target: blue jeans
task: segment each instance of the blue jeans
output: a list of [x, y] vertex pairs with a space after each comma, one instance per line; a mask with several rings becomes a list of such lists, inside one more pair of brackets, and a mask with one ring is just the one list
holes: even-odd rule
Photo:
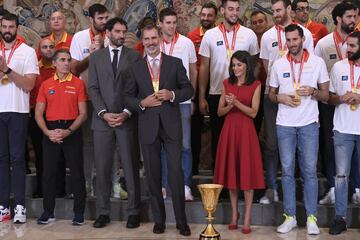
[[304, 182], [304, 197], [307, 216], [312, 215], [316, 215], [317, 211], [317, 204], [318, 184], [316, 168], [317, 162], [319, 143], [319, 124], [315, 122], [314, 123], [300, 127], [289, 127], [277, 125], [277, 131], [279, 151], [282, 170], [282, 180], [284, 212], [291, 217], [296, 215], [296, 188], [294, 175], [295, 167], [295, 160], [296, 150], [298, 151], [299, 165], [301, 172], [301, 176]]
[[[336, 216], [346, 217], [348, 200], [348, 179], [350, 172], [351, 162], [354, 149], [355, 147], [358, 154], [360, 150], [360, 135], [348, 134], [344, 134], [334, 130], [334, 137], [335, 159], [336, 168], [335, 185], [335, 212]], [[360, 155], [356, 154], [358, 164], [360, 161]]]
[[[184, 184], [191, 187], [192, 181], [192, 163], [191, 140], [191, 104], [179, 104], [180, 108], [182, 125], [182, 151], [181, 153], [182, 165], [184, 176]], [[166, 155], [164, 150], [162, 147], [161, 154], [162, 179], [162, 187], [166, 188], [168, 185], [168, 181], [167, 160]]]

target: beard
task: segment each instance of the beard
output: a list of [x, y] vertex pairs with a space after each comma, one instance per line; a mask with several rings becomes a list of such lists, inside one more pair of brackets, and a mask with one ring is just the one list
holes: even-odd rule
[[205, 29], [210, 29], [212, 26], [213, 25], [210, 21], [206, 20], [201, 20], [200, 22], [201, 26]]
[[348, 59], [352, 61], [356, 61], [356, 60], [360, 59], [360, 48], [358, 51], [354, 53], [350, 52], [348, 52]]
[[1, 32], [1, 35], [4, 41], [8, 43], [9, 43], [13, 42], [16, 38], [16, 34], [12, 34], [9, 32], [4, 32], [6, 33]]
[[236, 24], [238, 20], [237, 18], [235, 21], [233, 21], [229, 18], [225, 18], [227, 17], [224, 18], [227, 23], [232, 26]]
[[341, 28], [345, 33], [349, 34], [354, 31], [355, 25], [356, 24], [347, 25], [343, 23], [341, 24]]
[[105, 30], [105, 24], [103, 25], [99, 25], [95, 23], [94, 22], [94, 26], [93, 24], [95, 30], [99, 32], [104, 32]]
[[286, 21], [288, 18], [289, 17], [285, 14], [282, 16], [274, 19], [276, 24], [278, 24], [283, 25]]
[[297, 56], [295, 55], [299, 54], [303, 47], [301, 44], [300, 45], [295, 48], [297, 49], [292, 48], [294, 47], [289, 48], [289, 51], [291, 54]]

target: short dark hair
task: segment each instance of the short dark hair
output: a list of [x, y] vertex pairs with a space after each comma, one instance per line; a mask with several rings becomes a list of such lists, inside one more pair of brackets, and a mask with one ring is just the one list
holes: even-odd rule
[[360, 1], [358, 0], [346, 0], [343, 2], [347, 2], [353, 5], [358, 9], [359, 9], [358, 15], [360, 15]]
[[9, 13], [7, 10], [2, 7], [0, 9], [0, 16], [4, 16], [4, 15]]
[[117, 17], [113, 18], [112, 18], [107, 21], [105, 25], [105, 29], [109, 31], [113, 31], [112, 30], [115, 24], [120, 23], [120, 24], [125, 26], [126, 28], [127, 29], [128, 29], [127, 24], [127, 23], [124, 19]]
[[147, 16], [140, 20], [137, 26], [137, 28], [140, 32], [143, 27], [144, 29], [144, 26], [151, 24], [156, 24], [156, 20], [151, 17]]
[[285, 8], [286, 8], [291, 5], [291, 1], [289, 0], [271, 0], [271, 3], [272, 5], [280, 1], [284, 3]]
[[159, 14], [159, 21], [162, 22], [163, 22], [164, 18], [167, 16], [173, 16], [177, 17], [177, 15], [174, 9], [172, 8], [165, 8], [161, 10]]
[[239, 0], [222, 0], [221, 3], [221, 7], [225, 7], [226, 3], [230, 1], [231, 2], [238, 2], [239, 4]]
[[338, 23], [336, 18], [339, 17], [341, 17], [342, 18], [346, 11], [353, 10], [355, 10], [356, 12], [357, 7], [352, 4], [348, 2], [342, 2], [338, 4], [334, 7], [334, 8], [332, 12], [332, 16], [335, 26]]
[[8, 13], [5, 14], [2, 18], [2, 20], [13, 21], [15, 21], [17, 27], [19, 24], [18, 16], [17, 16], [14, 14], [8, 12]]
[[249, 85], [253, 83], [255, 81], [254, 72], [254, 67], [252, 56], [246, 51], [241, 51], [239, 50], [234, 53], [231, 58], [229, 68], [229, 83], [233, 85], [237, 83], [237, 78], [234, 73], [232, 67], [232, 61], [234, 58], [241, 62], [246, 64], [247, 65], [246, 78], [245, 85]]
[[212, 2], [206, 2], [208, 3], [203, 4], [201, 10], [203, 10], [205, 8], [210, 8], [214, 10], [215, 11], [215, 15], [217, 15], [218, 9], [216, 5]]
[[71, 58], [71, 54], [69, 50], [67, 49], [62, 48], [57, 50], [56, 50], [52, 58], [53, 61], [56, 61], [58, 59], [58, 55], [62, 53], [68, 54]]
[[301, 2], [304, 2], [309, 3], [308, 0], [294, 0], [291, 5], [292, 10], [295, 11], [296, 11], [297, 7], [297, 4]]
[[357, 38], [359, 47], [360, 45], [360, 31], [355, 31], [351, 33], [351, 35], [350, 33], [348, 37]]
[[89, 16], [92, 18], [94, 18], [96, 14], [96, 13], [101, 14], [107, 12], [108, 12], [108, 10], [105, 6], [101, 4], [95, 3], [96, 4], [91, 5], [88, 10], [89, 12]]
[[298, 31], [298, 32], [300, 36], [300, 37], [304, 37], [304, 32], [302, 28], [303, 27], [301, 27], [297, 24], [291, 24], [286, 27], [285, 28], [285, 34], [289, 32]]
[[264, 12], [260, 10], [255, 10], [251, 13], [250, 18], [250, 19], [255, 16], [259, 14], [261, 14], [265, 16], [265, 17], [267, 21], [267, 17], [265, 13], [266, 12]]
[[143, 36], [143, 32], [146, 30], [150, 30], [154, 29], [157, 30], [159, 36], [161, 35], [161, 31], [157, 25], [155, 24], [157, 23], [150, 24], [150, 23], [148, 24], [143, 26], [143, 28], [141, 30], [141, 39]]

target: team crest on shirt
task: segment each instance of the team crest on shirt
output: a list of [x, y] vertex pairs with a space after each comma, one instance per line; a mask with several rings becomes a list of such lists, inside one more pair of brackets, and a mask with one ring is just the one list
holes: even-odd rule
[[348, 75], [343, 75], [341, 78], [342, 81], [348, 81]]
[[55, 94], [55, 90], [54, 89], [50, 89], [52, 90], [49, 90], [49, 94], [51, 95]]
[[90, 53], [90, 51], [87, 47], [86, 49], [83, 49], [83, 53], [86, 54], [86, 53]]
[[217, 43], [217, 46], [222, 46], [223, 45], [223, 41], [217, 41], [216, 45]]
[[330, 61], [331, 60], [337, 59], [337, 55], [335, 54], [330, 54], [329, 57]]
[[284, 73], [283, 74], [283, 78], [290, 78], [290, 73], [288, 72]]
[[272, 47], [277, 47], [278, 46], [278, 42], [273, 42], [272, 45]]

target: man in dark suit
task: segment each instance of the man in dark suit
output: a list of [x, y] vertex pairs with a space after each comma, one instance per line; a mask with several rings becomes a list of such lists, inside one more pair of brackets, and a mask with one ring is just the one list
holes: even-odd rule
[[160, 53], [160, 36], [159, 31], [155, 25], [150, 24], [142, 30], [142, 41], [145, 49], [146, 57], [132, 66], [129, 70], [125, 88], [125, 105], [132, 110], [138, 112], [139, 122], [139, 138], [144, 159], [146, 174], [150, 195], [150, 200], [155, 224], [153, 230], [154, 233], [159, 234], [165, 232], [165, 222], [166, 218], [164, 202], [161, 191], [161, 162], [160, 157], [161, 145], [163, 145], [168, 157], [168, 171], [169, 183], [172, 194], [173, 205], [176, 221], [176, 226], [182, 235], [189, 236], [191, 232], [186, 219], [184, 197], [184, 179], [181, 162], [182, 134], [181, 118], [179, 107], [179, 103], [192, 97], [193, 93], [193, 89], [180, 59], [165, 55]]
[[122, 94], [124, 78], [126, 69], [140, 59], [140, 55], [136, 52], [123, 46], [127, 29], [127, 24], [123, 19], [117, 18], [112, 18], [106, 24], [106, 34], [110, 41], [110, 45], [106, 48], [100, 49], [90, 56], [88, 90], [94, 109], [92, 120], [92, 126], [94, 137], [96, 175], [96, 204], [98, 217], [93, 226], [97, 228], [105, 227], [110, 221], [110, 196], [112, 169], [114, 158], [115, 143], [117, 145], [128, 189], [128, 215], [127, 228], [135, 228], [139, 226], [140, 197], [139, 174], [139, 152], [137, 136], [136, 116], [131, 116], [131, 112], [124, 107]]

